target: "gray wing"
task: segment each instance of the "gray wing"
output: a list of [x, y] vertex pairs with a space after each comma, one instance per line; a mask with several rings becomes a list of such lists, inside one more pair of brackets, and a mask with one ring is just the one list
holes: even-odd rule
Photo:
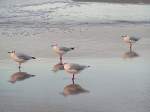
[[135, 37], [130, 37], [130, 40], [135, 41], [137, 41], [141, 38]]
[[72, 50], [70, 48], [64, 47], [59, 47], [59, 49], [66, 52]]
[[70, 69], [82, 70], [86, 68], [87, 66], [76, 64], [71, 64], [70, 67]]
[[19, 53], [16, 54], [18, 58], [22, 59], [27, 60], [31, 59], [32, 57], [25, 54]]

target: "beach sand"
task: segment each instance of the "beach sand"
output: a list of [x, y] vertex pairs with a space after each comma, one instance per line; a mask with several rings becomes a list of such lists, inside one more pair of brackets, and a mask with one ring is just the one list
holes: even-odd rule
[[121, 54], [128, 51], [128, 45], [123, 42], [121, 36], [122, 35], [129, 34], [127, 35], [135, 36], [141, 38], [134, 46], [133, 44], [133, 50], [139, 53], [139, 55], [143, 56], [144, 57], [149, 57], [150, 55], [149, 51], [150, 41], [149, 35], [150, 27], [149, 25], [131, 25], [89, 25], [85, 25], [71, 27], [61, 28], [48, 28], [50, 29], [42, 28], [10, 28], [6, 30], [1, 28], [0, 35], [0, 49], [1, 53], [0, 55], [0, 59], [7, 59], [9, 58], [7, 52], [13, 50], [28, 53], [38, 58], [38, 57], [43, 58], [51, 58], [57, 56], [52, 52], [51, 45], [56, 43], [63, 46], [74, 47], [75, 47], [75, 50], [67, 54], [66, 55], [65, 57], [96, 57], [94, 58], [110, 57], [108, 58], [115, 57], [120, 58]]
[[[149, 112], [150, 98], [149, 91], [150, 93], [150, 73], [149, 69], [150, 63], [150, 51], [149, 53], [150, 45], [150, 25], [139, 25], [133, 24], [127, 25], [87, 25], [84, 25], [65, 28], [24, 28], [1, 28], [0, 33], [0, 108], [0, 112]], [[68, 91], [67, 88], [71, 83], [72, 85], [71, 76], [62, 70], [55, 72], [52, 71], [54, 66], [59, 62], [58, 57], [52, 51], [51, 44], [56, 43], [70, 47], [75, 47], [75, 50], [70, 52], [64, 56], [64, 62], [78, 63], [91, 66], [90, 68], [85, 70], [76, 76], [75, 83], [89, 92], [71, 95]], [[9, 82], [11, 76], [18, 72], [17, 64], [10, 59], [7, 52], [12, 50], [21, 51], [36, 57], [37, 59], [23, 64], [21, 71], [36, 76], [24, 79], [13, 84]], [[129, 48], [122, 40], [120, 36], [125, 34], [137, 36], [142, 38], [133, 46], [133, 50], [137, 55], [135, 57], [128, 55]], [[68, 96], [61, 95], [64, 91], [68, 92]]]
[[149, 4], [150, 2], [149, 0], [73, 0], [76, 1], [89, 2], [100, 2], [113, 3], [128, 3], [133, 4], [131, 3], [135, 4], [136, 3]]

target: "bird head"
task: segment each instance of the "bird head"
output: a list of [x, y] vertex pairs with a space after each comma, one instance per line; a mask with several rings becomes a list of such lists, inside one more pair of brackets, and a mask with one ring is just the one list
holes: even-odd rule
[[15, 50], [11, 51], [7, 53], [14, 54], [15, 54]]
[[122, 37], [125, 38], [123, 37], [128, 37], [128, 35], [124, 35], [120, 36]]

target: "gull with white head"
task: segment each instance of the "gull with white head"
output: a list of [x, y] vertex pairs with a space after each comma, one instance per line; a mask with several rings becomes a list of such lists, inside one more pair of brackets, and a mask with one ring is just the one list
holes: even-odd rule
[[7, 52], [9, 53], [11, 58], [18, 63], [19, 67], [19, 71], [21, 67], [21, 64], [27, 61], [33, 59], [37, 59], [35, 57], [29, 56], [25, 54], [21, 53], [17, 53], [14, 51], [10, 51], [12, 52]]
[[58, 54], [60, 57], [60, 63], [62, 63], [62, 59], [63, 55], [70, 51], [74, 50], [74, 47], [61, 47], [56, 44], [52, 45], [51, 46], [54, 52]]
[[90, 66], [81, 65], [72, 63], [64, 63], [64, 70], [69, 73], [72, 74], [73, 74], [72, 80], [74, 81], [74, 76], [75, 74], [79, 74], [80, 72], [86, 68], [89, 68]]
[[123, 37], [123, 40], [124, 42], [129, 44], [130, 51], [132, 51], [132, 44], [137, 42], [139, 39], [140, 38], [135, 37], [131, 37], [127, 35], [125, 35], [120, 37]]

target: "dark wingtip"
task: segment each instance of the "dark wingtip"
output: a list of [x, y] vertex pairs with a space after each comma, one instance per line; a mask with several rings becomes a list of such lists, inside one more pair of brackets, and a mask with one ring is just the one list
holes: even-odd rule
[[72, 50], [76, 49], [72, 47], [71, 50]]
[[34, 57], [32, 57], [32, 59], [37, 59]]
[[88, 65], [87, 67], [90, 68], [88, 67], [92, 67]]

